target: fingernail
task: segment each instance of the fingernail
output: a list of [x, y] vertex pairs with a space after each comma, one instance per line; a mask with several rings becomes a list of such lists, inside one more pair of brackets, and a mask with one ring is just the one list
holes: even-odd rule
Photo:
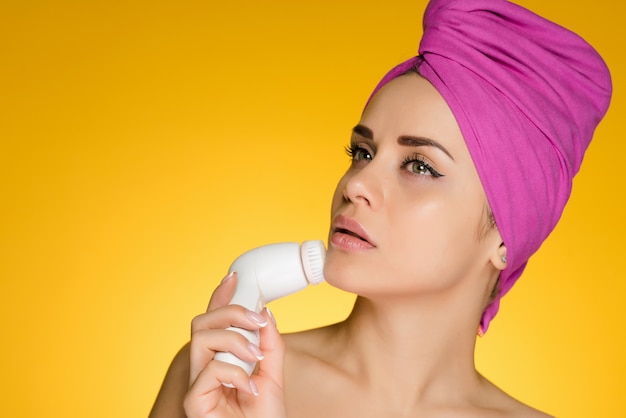
[[255, 397], [259, 395], [259, 392], [257, 387], [252, 379], [250, 379], [249, 384], [252, 391]]
[[266, 319], [261, 315], [253, 311], [248, 310], [246, 314], [248, 318], [254, 322], [256, 324], [261, 327], [266, 327], [267, 323]]
[[274, 325], [276, 326], [276, 320], [270, 309], [267, 307], [265, 307], [265, 311], [266, 310], [268, 315], [271, 319]]
[[223, 278], [221, 282], [222, 284], [226, 282], [233, 277], [235, 272], [233, 271], [234, 272], [230, 272], [227, 276]]
[[259, 347], [252, 343], [248, 343], [248, 348], [258, 360], [261, 360], [265, 357]]

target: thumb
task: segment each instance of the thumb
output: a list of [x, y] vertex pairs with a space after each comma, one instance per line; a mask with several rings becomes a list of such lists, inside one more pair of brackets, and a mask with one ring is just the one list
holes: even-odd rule
[[264, 308], [263, 315], [268, 321], [268, 325], [260, 330], [260, 348], [264, 355], [264, 359], [260, 361], [257, 374], [261, 377], [267, 378], [273, 380], [280, 388], [284, 388], [284, 351], [285, 351], [283, 339], [277, 329], [275, 320], [268, 308]]
[[236, 272], [232, 272], [225, 277], [220, 284], [214, 291], [211, 297], [208, 307], [207, 311], [210, 311], [220, 307], [228, 305], [235, 291], [236, 287], [237, 280], [237, 276]]

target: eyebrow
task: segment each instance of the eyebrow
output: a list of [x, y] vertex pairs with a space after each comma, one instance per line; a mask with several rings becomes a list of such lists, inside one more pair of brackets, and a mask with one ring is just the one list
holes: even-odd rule
[[[397, 140], [398, 144], [404, 146], [418, 147], [423, 146], [429, 146], [437, 148], [445, 154], [451, 159], [455, 161], [453, 157], [447, 149], [438, 142], [429, 138], [420, 136], [402, 135]], [[366, 139], [373, 140], [374, 138], [373, 131], [368, 127], [358, 124], [353, 129], [353, 133], [354, 133]]]
[[354, 133], [367, 139], [373, 140], [373, 131], [370, 129], [362, 125], [358, 124], [353, 129], [353, 133]]

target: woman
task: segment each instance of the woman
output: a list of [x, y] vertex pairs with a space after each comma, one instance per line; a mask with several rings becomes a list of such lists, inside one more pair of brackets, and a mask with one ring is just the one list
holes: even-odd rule
[[[502, 416], [539, 417], [548, 416], [511, 398], [476, 372], [473, 360], [476, 335], [485, 332], [502, 298], [521, 274], [528, 259], [555, 226], [571, 191], [571, 183], [595, 128], [606, 111], [610, 97], [610, 76], [600, 56], [578, 36], [505, 0], [433, 0], [426, 9], [420, 55], [392, 69], [375, 90], [353, 132], [348, 150], [353, 162], [337, 186], [332, 205], [325, 275], [329, 284], [358, 295], [352, 314], [343, 323], [281, 337], [268, 310], [262, 316], [228, 304], [236, 282], [236, 274], [225, 278], [212, 297], [208, 311], [192, 321], [192, 340], [173, 361], [151, 416], [226, 417], [295, 417]], [[230, 351], [246, 361], [261, 360], [256, 374], [249, 378], [239, 367], [212, 360], [216, 351]], [[229, 325], [261, 330], [261, 347], [252, 346], [240, 335], [225, 330]]]

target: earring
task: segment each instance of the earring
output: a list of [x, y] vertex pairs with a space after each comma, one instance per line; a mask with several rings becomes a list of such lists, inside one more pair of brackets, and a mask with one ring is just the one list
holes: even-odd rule
[[478, 328], [477, 333], [478, 337], [483, 337], [485, 333], [482, 327], [482, 325], [479, 325]]
[[507, 259], [506, 255], [504, 255], [501, 257], [501, 261], [505, 264], [507, 263]]

